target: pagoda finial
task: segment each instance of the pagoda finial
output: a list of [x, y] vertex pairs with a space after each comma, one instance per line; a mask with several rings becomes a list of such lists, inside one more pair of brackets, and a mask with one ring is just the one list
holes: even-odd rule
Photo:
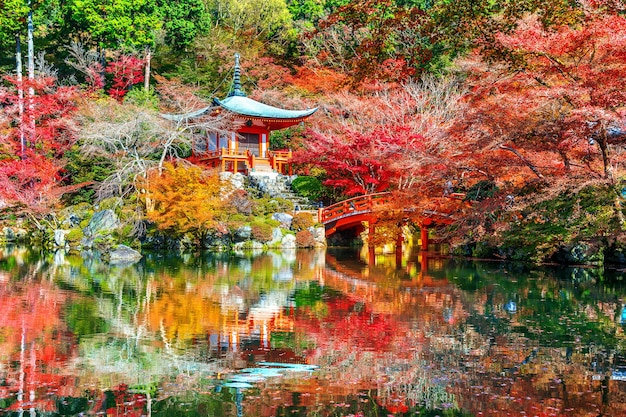
[[233, 87], [232, 91], [228, 95], [228, 97], [235, 96], [239, 96], [244, 97], [247, 95], [243, 91], [241, 87], [241, 83], [240, 76], [241, 76], [239, 60], [240, 56], [237, 52], [235, 55], [235, 64], [233, 82]]

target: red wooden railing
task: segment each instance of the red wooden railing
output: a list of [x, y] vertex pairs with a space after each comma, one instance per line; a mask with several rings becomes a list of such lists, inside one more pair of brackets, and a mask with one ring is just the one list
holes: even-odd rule
[[291, 175], [291, 169], [290, 164], [292, 157], [292, 151], [268, 151], [268, 156], [270, 165], [273, 170], [277, 172], [286, 174]]
[[[391, 193], [387, 192], [377, 193], [355, 197], [332, 205], [325, 208], [319, 209], [318, 214], [319, 222], [325, 224], [329, 223], [335, 220], [349, 216], [366, 213], [373, 211], [374, 207], [388, 203], [391, 198]], [[433, 222], [437, 219], [445, 221], [447, 217], [451, 221], [451, 216], [443, 211], [436, 210], [425, 210], [423, 213], [427, 215], [427, 221]], [[462, 200], [466, 197], [464, 193], [452, 193], [440, 198], [442, 200], [449, 199]]]
[[388, 202], [392, 193], [384, 192], [383, 193], [379, 193], [360, 196], [343, 201], [324, 208], [319, 209], [318, 216], [321, 223], [325, 224], [341, 218], [354, 215], [373, 211], [374, 207], [382, 205]]

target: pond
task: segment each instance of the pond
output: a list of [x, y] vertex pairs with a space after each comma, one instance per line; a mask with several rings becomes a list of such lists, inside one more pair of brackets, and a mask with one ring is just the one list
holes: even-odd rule
[[432, 253], [409, 252], [390, 256], [369, 254], [367, 250], [337, 249], [250, 254], [246, 253], [148, 254], [135, 265], [114, 265], [77, 254], [40, 253], [17, 247], [0, 248], [0, 414], [5, 415], [233, 416], [626, 416], [626, 289], [622, 272], [577, 268], [528, 269], [519, 265], [451, 259]]

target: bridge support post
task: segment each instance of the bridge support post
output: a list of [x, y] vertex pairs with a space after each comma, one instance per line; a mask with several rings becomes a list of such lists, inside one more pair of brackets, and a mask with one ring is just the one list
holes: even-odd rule
[[[369, 265], [375, 265], [375, 246], [371, 243], [371, 239], [368, 242], [368, 257]], [[373, 221], [370, 221], [368, 225], [368, 240], [374, 235], [375, 231], [375, 226]]]
[[428, 228], [426, 225], [422, 225], [421, 228], [421, 250], [423, 251], [427, 251], [428, 249]]
[[403, 245], [404, 237], [402, 233], [400, 233], [397, 237], [395, 250], [396, 260], [396, 268], [399, 269], [402, 267], [402, 259]]
[[428, 218], [422, 220], [420, 227], [421, 231], [421, 250], [424, 251], [428, 251], [428, 246], [429, 242], [428, 235], [428, 226], [429, 226], [433, 223], [432, 219]]

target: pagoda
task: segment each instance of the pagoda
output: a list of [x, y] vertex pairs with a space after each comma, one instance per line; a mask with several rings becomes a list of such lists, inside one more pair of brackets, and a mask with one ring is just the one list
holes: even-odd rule
[[[283, 129], [300, 123], [316, 112], [317, 108], [301, 110], [288, 110], [261, 103], [246, 96], [241, 86], [241, 74], [239, 62], [239, 54], [236, 54], [232, 88], [226, 98], [222, 100], [214, 97], [213, 102], [214, 106], [205, 108], [185, 116], [196, 117], [209, 111], [221, 111], [230, 112], [236, 120], [240, 121], [240, 127], [233, 132], [219, 134], [215, 132], [210, 132], [202, 139], [194, 143], [192, 159], [202, 164], [217, 167], [220, 171], [239, 172], [247, 174], [255, 172], [271, 172], [291, 175], [291, 151], [270, 151], [270, 139], [272, 131]], [[171, 120], [179, 120], [182, 116], [162, 115]]]

